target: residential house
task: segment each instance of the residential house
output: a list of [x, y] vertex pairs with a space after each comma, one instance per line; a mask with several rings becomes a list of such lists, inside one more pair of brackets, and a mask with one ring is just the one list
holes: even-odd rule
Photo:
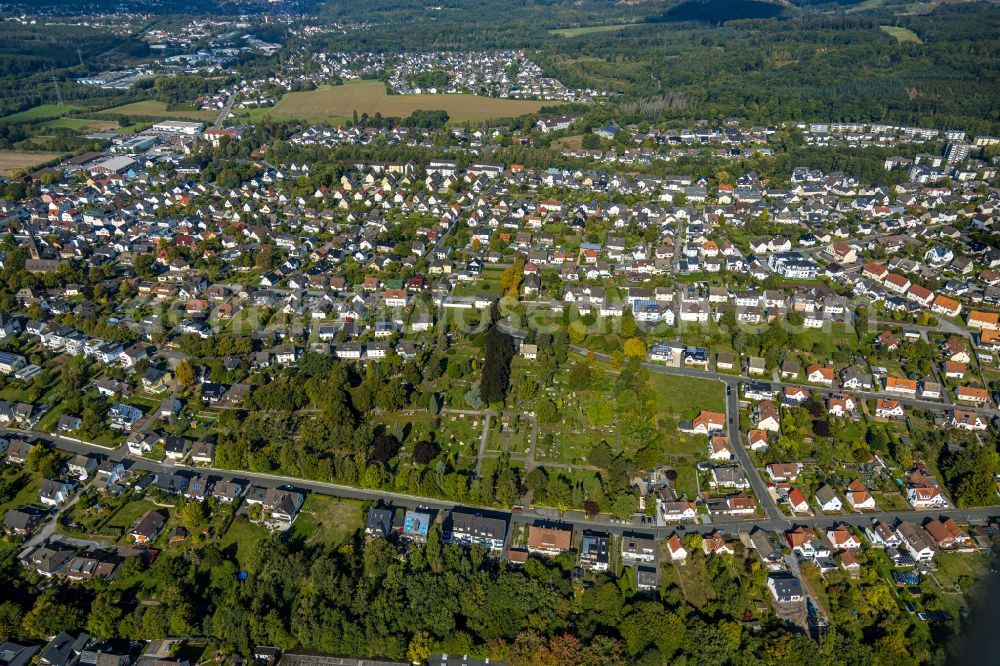
[[775, 601], [779, 603], [796, 603], [801, 601], [804, 597], [803, 591], [800, 580], [791, 574], [779, 573], [773, 573], [768, 575], [767, 582], [767, 586]]
[[960, 386], [955, 389], [955, 398], [957, 401], [980, 405], [984, 405], [988, 404], [990, 400], [988, 391], [982, 388], [966, 386]]
[[915, 562], [920, 562], [932, 561], [936, 554], [936, 550], [933, 540], [923, 527], [907, 521], [902, 521], [896, 527], [896, 532], [898, 533], [901, 545], [906, 549]]
[[82, 631], [76, 638], [65, 632], [61, 632], [52, 638], [39, 654], [38, 666], [76, 666], [81, 654], [91, 641], [90, 635]]
[[369, 509], [367, 516], [365, 528], [365, 534], [367, 538], [378, 538], [389, 539], [393, 533], [393, 519], [394, 513], [392, 509], [374, 507]]
[[62, 545], [57, 543], [46, 543], [36, 547], [30, 548], [20, 553], [19, 558], [21, 565], [46, 578], [51, 578], [57, 575], [67, 563], [71, 560], [75, 553], [74, 549]]
[[897, 400], [891, 399], [884, 399], [880, 398], [876, 400], [876, 417], [888, 419], [901, 419], [905, 417], [905, 411], [903, 407]]
[[465, 546], [478, 545], [490, 550], [498, 550], [502, 549], [507, 530], [507, 521], [502, 514], [462, 509], [454, 509], [448, 515], [444, 523], [444, 538], [449, 542]]
[[788, 494], [788, 500], [790, 508], [793, 513], [798, 513], [805, 514], [810, 512], [808, 500], [799, 488], [793, 486]]
[[409, 510], [405, 513], [402, 534], [403, 539], [419, 542], [425, 542], [435, 516], [430, 511], [421, 509], [416, 510]]
[[672, 534], [667, 541], [667, 549], [673, 562], [685, 562], [688, 554], [683, 542], [677, 534]]
[[985, 431], [989, 425], [987, 418], [972, 410], [956, 408], [951, 411], [952, 413], [950, 424], [953, 428], [970, 431]]
[[42, 523], [47, 514], [41, 510], [30, 506], [26, 506], [19, 508], [14, 508], [7, 511], [4, 516], [3, 523], [4, 533], [16, 536], [25, 536], [34, 533]]
[[621, 551], [622, 561], [627, 564], [646, 563], [653, 563], [656, 559], [656, 553], [657, 547], [656, 540], [651, 536], [632, 533], [627, 533], [622, 535], [621, 540]]
[[737, 466], [713, 467], [711, 473], [710, 485], [714, 488], [724, 488], [749, 489], [750, 483], [742, 467]]
[[710, 460], [717, 461], [731, 461], [734, 457], [728, 437], [720, 435], [709, 437], [708, 452], [708, 456]]
[[766, 466], [766, 470], [770, 479], [775, 483], [782, 482], [794, 482], [797, 478], [803, 467], [802, 463], [771, 463]]
[[606, 571], [610, 565], [609, 542], [608, 534], [585, 529], [581, 538], [579, 560], [581, 568], [599, 571]]
[[848, 394], [831, 394], [828, 399], [828, 413], [832, 416], [842, 418], [852, 415], [855, 411], [857, 406], [852, 396]]
[[972, 544], [972, 539], [966, 534], [961, 529], [951, 517], [928, 520], [923, 526], [927, 533], [933, 541], [937, 549], [941, 551], [954, 551], [969, 548]]
[[821, 510], [825, 513], [832, 513], [841, 511], [843, 507], [842, 502], [832, 487], [828, 485], [823, 485], [816, 491], [816, 500]]
[[776, 404], [772, 401], [768, 399], [761, 402], [755, 407], [754, 414], [754, 420], [756, 423], [756, 429], [772, 432], [780, 432], [780, 413]]
[[706, 556], [711, 555], [723, 555], [721, 554], [735, 555], [735, 550], [728, 542], [723, 534], [717, 531], [715, 531], [704, 537], [702, 543], [703, 552]]
[[853, 510], [860, 511], [873, 510], [877, 507], [874, 498], [865, 486], [860, 480], [856, 479], [848, 484], [846, 492], [848, 503]]
[[553, 556], [569, 550], [572, 544], [572, 530], [557, 527], [535, 524], [529, 527], [527, 543], [529, 552], [549, 556]]
[[820, 384], [827, 386], [832, 386], [834, 379], [834, 368], [831, 366], [820, 366], [819, 364], [813, 363], [806, 368], [807, 381]]
[[885, 380], [885, 391], [891, 393], [901, 395], [908, 397], [915, 397], [917, 392], [917, 382], [913, 380], [891, 376], [887, 376]]
[[75, 484], [68, 481], [44, 479], [41, 483], [40, 492], [40, 500], [43, 505], [50, 507], [60, 506], [69, 500], [72, 495], [75, 488]]
[[748, 445], [751, 450], [756, 452], [765, 450], [769, 447], [768, 436], [768, 432], [764, 430], [753, 429], [748, 432]]
[[166, 521], [164, 515], [157, 510], [149, 510], [131, 525], [129, 529], [128, 534], [136, 544], [145, 544], [152, 543], [161, 532]]
[[865, 528], [865, 535], [873, 547], [888, 548], [898, 548], [901, 544], [901, 540], [895, 529], [887, 523], [880, 521], [873, 521], [872, 528]]
[[722, 413], [707, 411], [703, 410], [691, 423], [682, 423], [677, 427], [681, 432], [707, 435], [712, 432], [725, 430], [726, 416]]

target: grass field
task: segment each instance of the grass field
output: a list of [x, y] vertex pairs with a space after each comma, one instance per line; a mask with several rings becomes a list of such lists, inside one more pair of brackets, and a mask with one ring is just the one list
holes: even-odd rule
[[53, 128], [65, 128], [77, 131], [84, 132], [104, 131], [117, 129], [119, 126], [116, 121], [99, 120], [84, 118], [74, 118], [64, 117], [51, 120], [44, 123], [44, 127]]
[[580, 150], [582, 147], [582, 143], [583, 135], [574, 135], [561, 138], [554, 142], [553, 145], [558, 148], [576, 150]]
[[655, 372], [650, 372], [650, 382], [656, 391], [658, 412], [680, 416], [693, 409], [725, 412], [725, 398], [722, 383], [712, 380], [700, 379]]
[[907, 43], [907, 42], [919, 44], [923, 43], [920, 37], [910, 29], [901, 27], [893, 26], [883, 25], [879, 27], [885, 32], [892, 36], [900, 43]]
[[43, 164], [59, 157], [62, 153], [50, 152], [0, 151], [0, 176], [10, 177], [21, 170], [34, 168], [35, 166]]
[[71, 112], [80, 108], [72, 105], [44, 104], [26, 110], [21, 112], [9, 115], [0, 119], [0, 123], [12, 123], [29, 122], [55, 118]]
[[219, 544], [220, 548], [228, 555], [235, 556], [243, 569], [247, 569], [251, 563], [251, 556], [255, 545], [270, 533], [266, 528], [244, 520], [236, 519], [231, 524]]
[[275, 107], [259, 111], [259, 115], [265, 117], [299, 119], [311, 122], [327, 122], [342, 121], [351, 117], [355, 111], [372, 115], [379, 112], [385, 117], [406, 117], [418, 110], [444, 110], [455, 121], [478, 120], [502, 117], [512, 117], [535, 112], [548, 103], [543, 101], [497, 99], [466, 94], [444, 95], [387, 95], [383, 83], [375, 81], [361, 81], [338, 86], [324, 86], [312, 91], [288, 93]]
[[593, 33], [613, 31], [631, 27], [639, 24], [614, 24], [610, 25], [604, 25], [586, 26], [573, 28], [553, 29], [548, 31], [550, 34], [565, 37], [573, 37], [581, 35]]
[[215, 111], [191, 110], [167, 110], [164, 102], [153, 100], [146, 100], [112, 108], [100, 113], [136, 116], [144, 116], [174, 119], [186, 119], [209, 122], [214, 121], [218, 115]]
[[13, 467], [8, 467], [0, 471], [0, 480], [17, 489], [17, 493], [6, 503], [0, 503], [0, 515], [5, 514], [7, 510], [27, 505], [40, 506], [40, 500], [39, 493], [42, 479], [40, 475], [27, 470]]
[[290, 535], [308, 541], [320, 541], [333, 546], [338, 546], [350, 541], [353, 537], [364, 525], [364, 518], [361, 504], [345, 500], [340, 500], [324, 495], [310, 494], [303, 504], [302, 508], [291, 529]]
[[[144, 499], [131, 502], [125, 506], [108, 522], [107, 527], [112, 528], [120, 528], [124, 534], [134, 522], [151, 510], [155, 509], [160, 511], [166, 516], [169, 512], [166, 508], [158, 506], [151, 501]], [[129, 537], [123, 535], [122, 544], [130, 541]]]

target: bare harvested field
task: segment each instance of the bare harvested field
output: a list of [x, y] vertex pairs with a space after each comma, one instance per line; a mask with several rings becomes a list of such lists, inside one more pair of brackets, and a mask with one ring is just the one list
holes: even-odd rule
[[441, 95], [387, 95], [383, 83], [375, 81], [363, 81], [339, 86], [321, 87], [313, 91], [289, 93], [273, 108], [259, 110], [259, 115], [277, 118], [300, 119], [317, 122], [338, 120], [350, 118], [355, 111], [372, 115], [380, 113], [385, 117], [406, 117], [418, 110], [445, 110], [451, 119], [461, 121], [517, 116], [536, 112], [543, 106], [550, 103], [540, 101], [499, 99], [465, 94]]
[[0, 151], [0, 176], [9, 177], [22, 170], [30, 169], [59, 157], [62, 153], [49, 152]]
[[187, 119], [206, 122], [214, 121], [219, 113], [210, 110], [182, 109], [167, 110], [165, 103], [155, 100], [145, 100], [124, 105], [105, 110], [100, 113], [159, 118], [180, 119]]

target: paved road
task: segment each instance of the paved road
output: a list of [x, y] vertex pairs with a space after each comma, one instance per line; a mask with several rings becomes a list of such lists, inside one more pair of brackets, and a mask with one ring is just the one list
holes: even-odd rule
[[[918, 521], [940, 515], [939, 511], [876, 512], [833, 516], [813, 516], [790, 520], [784, 517], [756, 519], [714, 518], [712, 523], [658, 526], [643, 524], [637, 521], [625, 522], [602, 516], [589, 519], [577, 511], [562, 512], [552, 509], [541, 508], [509, 512], [493, 509], [488, 510], [508, 516], [512, 524], [528, 525], [540, 520], [556, 520], [577, 529], [598, 529], [617, 535], [638, 531], [662, 538], [676, 531], [693, 531], [708, 533], [718, 529], [729, 533], [746, 532], [759, 528], [777, 532], [787, 530], [792, 524], [823, 528], [842, 522], [857, 526], [870, 525], [873, 519], [892, 521], [899, 520]], [[287, 476], [177, 465], [129, 456], [124, 446], [112, 450], [96, 445], [39, 433], [28, 433], [44, 438], [61, 450], [72, 453], [93, 454], [103, 458], [127, 459], [131, 469], [157, 473], [200, 473], [217, 480], [239, 479], [263, 487], [291, 486], [297, 489], [341, 498], [382, 503], [400, 507], [427, 507], [441, 511], [451, 509], [461, 505], [450, 501], [424, 498], [396, 492], [363, 489], [326, 482], [305, 480]], [[975, 509], [959, 509], [943, 512], [961, 522], [979, 522], [1000, 515], [1000, 506]], [[60, 537], [69, 543], [98, 544]]]
[[41, 530], [27, 539], [24, 545], [26, 547], [32, 547], [37, 546], [49, 540], [49, 538], [56, 534], [56, 530], [57, 524], [62, 515], [79, 501], [80, 494], [76, 493], [69, 501], [59, 508], [56, 514], [47, 519]]
[[216, 129], [222, 129], [230, 113], [237, 96], [237, 94], [233, 92], [227, 99], [224, 106], [221, 110], [213, 127]]
[[732, 449], [738, 461], [743, 468], [748, 478], [761, 506], [769, 520], [776, 521], [786, 520], [757, 470], [750, 456], [743, 443], [740, 428], [738, 387], [729, 382], [725, 382], [727, 394], [726, 399], [726, 411], [728, 422], [728, 435]]

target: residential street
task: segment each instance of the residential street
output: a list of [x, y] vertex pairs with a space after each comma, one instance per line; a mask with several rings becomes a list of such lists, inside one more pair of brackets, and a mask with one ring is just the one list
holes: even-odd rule
[[[912, 511], [855, 513], [832, 516], [817, 516], [789, 519], [780, 514], [776, 506], [771, 506], [765, 518], [741, 519], [729, 518], [713, 519], [712, 523], [656, 526], [644, 524], [637, 521], [624, 522], [604, 516], [589, 519], [576, 511], [560, 512], [553, 509], [527, 509], [508, 513], [512, 524], [528, 525], [540, 520], [557, 520], [578, 529], [594, 528], [618, 535], [627, 532], [638, 531], [651, 534], [658, 538], [667, 536], [676, 531], [688, 531], [706, 534], [716, 529], [732, 533], [752, 531], [755, 527], [778, 532], [787, 530], [792, 524], [823, 528], [842, 523], [857, 526], [871, 525], [872, 520], [919, 520], [940, 515], [941, 511]], [[40, 433], [5, 429], [0, 432], [18, 432], [36, 435], [51, 442], [59, 449], [68, 453], [95, 454], [100, 457], [126, 460], [130, 469], [159, 473], [204, 474], [214, 480], [240, 479], [261, 487], [293, 487], [297, 489], [341, 498], [383, 503], [401, 507], [426, 507], [438, 510], [450, 510], [460, 504], [445, 500], [425, 498], [381, 490], [370, 490], [326, 482], [298, 479], [286, 476], [163, 463], [129, 455], [124, 446], [111, 450], [104, 447]], [[972, 509], [953, 509], [942, 512], [960, 522], [981, 522], [1000, 514], [1000, 506]], [[55, 532], [53, 520], [45, 538]]]

